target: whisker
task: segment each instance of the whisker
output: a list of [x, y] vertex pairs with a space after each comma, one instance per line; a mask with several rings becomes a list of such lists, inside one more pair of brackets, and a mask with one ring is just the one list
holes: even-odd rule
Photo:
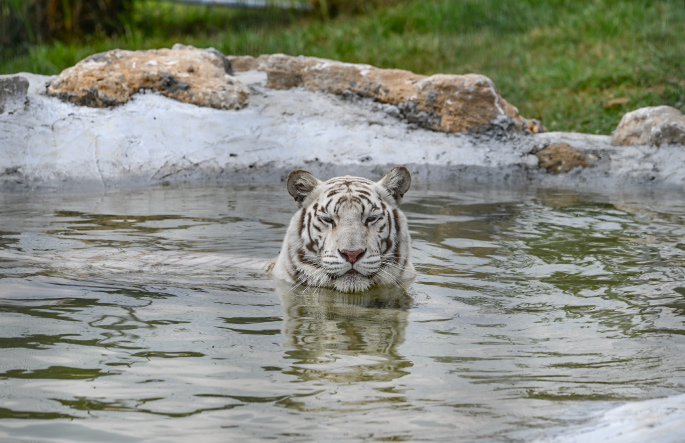
[[399, 286], [406, 291], [407, 289], [404, 285], [399, 277], [392, 274], [386, 269], [381, 269], [380, 271], [379, 269], [379, 274], [387, 276], [391, 283], [396, 285]]

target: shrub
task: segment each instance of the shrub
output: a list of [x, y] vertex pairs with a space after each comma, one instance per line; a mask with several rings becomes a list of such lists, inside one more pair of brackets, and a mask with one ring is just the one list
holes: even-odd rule
[[310, 0], [314, 14], [326, 19], [332, 18], [342, 14], [344, 15], [359, 14], [370, 12], [372, 8], [380, 6], [388, 6], [399, 3], [404, 0]]
[[67, 42], [82, 38], [88, 35], [98, 33], [112, 35], [120, 32], [131, 10], [132, 0], [4, 0], [0, 5], [0, 28], [4, 30], [0, 35], [0, 58], [4, 58], [21, 52], [31, 44], [43, 43], [58, 39]]

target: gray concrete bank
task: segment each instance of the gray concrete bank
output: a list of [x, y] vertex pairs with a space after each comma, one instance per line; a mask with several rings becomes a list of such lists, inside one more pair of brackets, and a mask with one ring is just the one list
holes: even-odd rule
[[[302, 88], [276, 89], [267, 87], [267, 73], [257, 70], [237, 72], [234, 76], [248, 87], [250, 92], [243, 109], [219, 109], [180, 102], [153, 92], [136, 93], [127, 103], [115, 107], [95, 108], [75, 105], [47, 95], [46, 86], [53, 77], [24, 74], [0, 78], [0, 84], [17, 85], [6, 88], [0, 120], [0, 190], [38, 190], [111, 189], [182, 181], [235, 183], [281, 181], [292, 169], [306, 169], [323, 178], [344, 174], [378, 177], [394, 165], [405, 164], [412, 170], [416, 183], [452, 182], [518, 186], [534, 185], [588, 190], [633, 187], [685, 189], [685, 146], [674, 144], [613, 145], [611, 137], [569, 133], [474, 131], [447, 133], [425, 128], [403, 117], [399, 107], [357, 94], [334, 94]], [[560, 145], [544, 153], [545, 147]]]

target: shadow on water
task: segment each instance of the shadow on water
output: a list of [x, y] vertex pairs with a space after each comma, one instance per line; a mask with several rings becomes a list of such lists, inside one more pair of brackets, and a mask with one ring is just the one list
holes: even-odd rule
[[399, 347], [403, 343], [408, 322], [408, 311], [412, 304], [412, 299], [403, 288], [388, 287], [361, 294], [346, 294], [324, 289], [287, 291], [282, 295], [284, 312], [283, 333], [286, 339], [285, 347], [290, 349], [285, 352], [285, 359], [292, 360], [290, 368], [284, 373], [296, 376], [302, 381], [327, 380], [339, 383], [357, 383], [369, 381], [391, 381], [407, 375], [412, 362], [399, 353]]

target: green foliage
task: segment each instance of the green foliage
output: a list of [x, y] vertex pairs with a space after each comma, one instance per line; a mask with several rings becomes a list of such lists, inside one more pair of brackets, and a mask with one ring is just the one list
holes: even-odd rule
[[310, 0], [310, 4], [314, 15], [323, 19], [328, 20], [343, 15], [350, 15], [370, 13], [380, 7], [386, 7], [394, 5], [404, 0]]
[[0, 60], [12, 56], [19, 50], [25, 48], [27, 42], [37, 42], [36, 33], [34, 30], [34, 24], [31, 19], [29, 13], [28, 3], [23, 0], [6, 0], [0, 3]]
[[323, 21], [306, 14], [273, 9], [259, 11], [183, 5], [150, 0], [136, 0], [133, 14], [125, 24], [125, 34], [112, 38], [93, 36], [75, 44], [56, 43], [32, 48], [29, 56], [0, 62], [0, 73], [24, 71], [54, 74], [90, 54], [115, 48], [138, 49], [169, 47], [178, 42], [201, 47], [213, 46], [229, 55], [257, 55], [271, 53], [301, 54], [408, 70], [423, 74], [480, 72], [493, 79], [506, 99], [520, 109], [522, 116], [541, 119], [547, 129], [609, 134], [614, 128], [623, 113], [644, 106], [667, 104], [685, 111], [685, 4], [680, 0], [419, 0], [401, 2], [394, 6], [370, 8], [363, 16], [345, 16]]
[[28, 46], [45, 43], [56, 41], [74, 41], [93, 34], [112, 35], [120, 31], [123, 23], [131, 9], [132, 0], [3, 0], [0, 4], [0, 61], [25, 53]]

